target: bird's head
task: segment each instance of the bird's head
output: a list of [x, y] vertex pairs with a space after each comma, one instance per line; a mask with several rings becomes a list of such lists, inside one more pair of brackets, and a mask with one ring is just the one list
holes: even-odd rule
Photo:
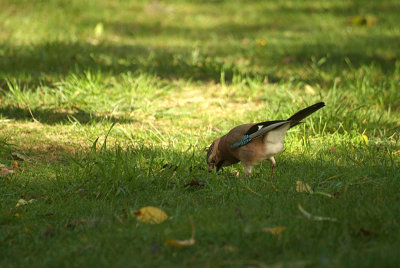
[[219, 139], [215, 141], [209, 146], [207, 153], [207, 163], [209, 171], [210, 171], [215, 167], [217, 167], [217, 172], [220, 167], [218, 164], [220, 161], [218, 151], [218, 146], [220, 139]]

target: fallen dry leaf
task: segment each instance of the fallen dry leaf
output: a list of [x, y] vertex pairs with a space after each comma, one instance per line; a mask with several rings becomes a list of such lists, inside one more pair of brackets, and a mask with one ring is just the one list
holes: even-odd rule
[[12, 169], [14, 169], [14, 170], [19, 168], [19, 163], [17, 161], [13, 161], [12, 164]]
[[92, 227], [96, 226], [100, 221], [100, 218], [91, 218], [87, 219], [72, 219], [66, 224], [65, 225], [66, 228], [73, 228], [79, 225], [83, 224], [87, 224], [87, 226]]
[[296, 58], [288, 56], [289, 57], [285, 57], [281, 59], [281, 62], [285, 64], [288, 64], [296, 60]]
[[77, 226], [85, 222], [85, 220], [75, 219], [71, 219], [66, 225], [65, 223], [65, 227], [68, 228], [72, 228]]
[[316, 95], [316, 93], [313, 87], [307, 84], [306, 86], [305, 84], [305, 93], [309, 95], [313, 95], [312, 96]]
[[307, 183], [303, 183], [302, 181], [297, 181], [296, 184], [296, 191], [299, 192], [306, 192], [311, 194], [315, 194], [325, 196], [330, 198], [334, 197], [332, 195], [324, 192], [319, 191], [315, 191], [315, 193]]
[[296, 181], [296, 191], [299, 192], [307, 192], [312, 194], [313, 192], [313, 191], [309, 185], [308, 184], [301, 181]]
[[148, 206], [142, 208], [138, 211], [134, 213], [137, 218], [140, 222], [154, 224], [158, 224], [163, 222], [169, 218], [169, 216], [162, 210], [156, 207]]
[[16, 205], [16, 207], [22, 206], [33, 202], [37, 200], [34, 199], [30, 199], [32, 200], [27, 201], [23, 199], [19, 199]]
[[167, 240], [165, 243], [165, 245], [179, 247], [185, 246], [189, 246], [194, 245], [195, 241], [193, 238], [191, 238], [187, 240], [173, 240], [175, 239]]
[[50, 237], [54, 236], [55, 232], [56, 231], [54, 227], [50, 226], [45, 230], [46, 231], [42, 234], [46, 237]]
[[353, 25], [363, 26], [367, 26], [369, 27], [376, 23], [377, 23], [378, 20], [377, 17], [376, 17], [372, 15], [359, 15], [361, 16], [356, 16], [348, 19], [348, 22]]
[[238, 218], [243, 219], [244, 217], [241, 211], [237, 208], [235, 208], [235, 213]]
[[222, 247], [222, 251], [223, 250], [227, 252], [234, 252], [238, 250], [239, 249], [235, 247], [230, 245], [226, 245]]
[[195, 228], [194, 223], [192, 217], [189, 217], [192, 227], [192, 234], [191, 238], [190, 238], [186, 240], [179, 240], [171, 239], [166, 241], [165, 244], [167, 246], [181, 247], [184, 246], [190, 246], [195, 244]]
[[360, 234], [368, 236], [369, 235], [375, 235], [376, 233], [376, 232], [368, 230], [362, 227], [357, 231], [357, 234]]
[[317, 221], [331, 221], [335, 222], [338, 220], [335, 218], [325, 217], [319, 216], [315, 216], [304, 210], [300, 203], [298, 203], [298, 208], [303, 215], [308, 219], [314, 220]]
[[365, 130], [361, 135], [361, 139], [363, 143], [364, 141], [364, 144], [368, 146], [369, 144], [369, 140], [367, 136], [365, 134]]
[[7, 167], [1, 167], [0, 172], [0, 176], [5, 175], [7, 175], [16, 173], [18, 172], [14, 170]]
[[272, 234], [273, 235], [281, 235], [286, 229], [286, 227], [284, 226], [277, 226], [273, 227], [268, 227], [263, 229], [263, 230]]
[[266, 46], [266, 44], [267, 44], [265, 40], [261, 39], [257, 39], [256, 42], [259, 46]]
[[85, 189], [81, 188], [76, 191], [76, 192], [82, 195], [83, 196], [87, 194], [89, 192]]
[[13, 158], [13, 159], [17, 160], [24, 161], [28, 160], [30, 158], [26, 155], [18, 152], [12, 152], [11, 154]]
[[193, 186], [205, 186], [205, 183], [202, 181], [192, 180], [192, 181], [184, 185], [184, 187]]

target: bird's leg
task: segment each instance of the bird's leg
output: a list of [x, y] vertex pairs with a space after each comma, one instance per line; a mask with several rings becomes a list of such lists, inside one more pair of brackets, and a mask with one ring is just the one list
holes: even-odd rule
[[246, 175], [246, 177], [249, 177], [251, 174], [252, 169], [252, 165], [251, 164], [242, 162], [242, 164], [244, 168]]
[[269, 177], [271, 178], [273, 177], [274, 169], [276, 165], [276, 161], [275, 161], [274, 157], [272, 157], [267, 160], [270, 161], [271, 165], [271, 173]]

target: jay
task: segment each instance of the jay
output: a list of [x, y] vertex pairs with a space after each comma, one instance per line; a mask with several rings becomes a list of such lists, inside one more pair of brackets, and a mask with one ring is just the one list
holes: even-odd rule
[[287, 130], [303, 122], [300, 121], [325, 106], [325, 102], [320, 102], [299, 111], [286, 120], [269, 121], [239, 125], [228, 132], [228, 133], [214, 141], [208, 149], [207, 156], [207, 164], [210, 171], [215, 167], [217, 171], [224, 166], [229, 166], [241, 162], [245, 170], [246, 176], [251, 176], [252, 167], [263, 160], [268, 160], [271, 164], [272, 168], [270, 176], [272, 178], [276, 162], [274, 157], [283, 151], [284, 145], [284, 140]]

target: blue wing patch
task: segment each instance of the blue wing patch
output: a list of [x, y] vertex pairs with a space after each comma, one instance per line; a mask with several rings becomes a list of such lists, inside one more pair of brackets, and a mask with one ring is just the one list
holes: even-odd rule
[[245, 145], [251, 141], [252, 139], [248, 136], [250, 135], [244, 135], [241, 141], [238, 142], [233, 144], [231, 147], [234, 149], [241, 146]]

